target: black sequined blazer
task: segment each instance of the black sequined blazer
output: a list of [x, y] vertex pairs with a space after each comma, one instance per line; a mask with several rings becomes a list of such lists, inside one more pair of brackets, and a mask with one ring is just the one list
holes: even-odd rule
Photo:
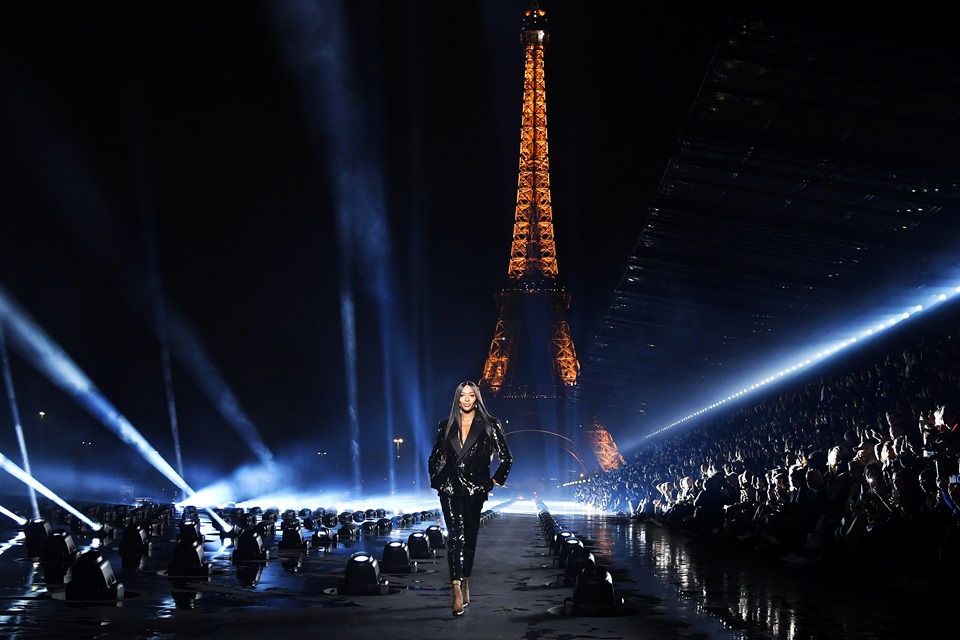
[[[434, 447], [428, 459], [428, 468], [432, 487], [440, 493], [453, 496], [463, 496], [487, 493], [492, 489], [494, 480], [500, 485], [505, 485], [513, 460], [502, 425], [498, 420], [483, 421], [479, 415], [475, 418], [465, 443], [461, 446], [458, 433], [454, 429], [447, 435], [447, 419], [440, 420]], [[500, 461], [495, 472], [491, 477], [491, 464], [495, 453]]]

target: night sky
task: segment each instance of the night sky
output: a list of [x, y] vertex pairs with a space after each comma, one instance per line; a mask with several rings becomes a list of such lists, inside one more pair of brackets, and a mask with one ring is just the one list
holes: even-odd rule
[[[479, 377], [498, 318], [494, 295], [505, 284], [516, 193], [523, 59], [518, 35], [528, 0], [305, 2], [20, 3], [0, 9], [0, 80], [3, 84], [0, 190], [3, 215], [0, 286], [163, 456], [173, 461], [172, 423], [179, 429], [186, 480], [197, 487], [256, 459], [236, 429], [241, 415], [278, 459], [294, 463], [298, 483], [350, 481], [351, 424], [359, 430], [366, 486], [379, 489], [395, 437], [405, 438], [397, 477], [406, 482], [422, 471], [437, 420], [447, 413], [457, 383]], [[560, 279], [573, 296], [568, 319], [582, 358], [621, 273], [727, 16], [628, 4], [543, 0], [551, 33], [546, 62], [552, 194]], [[10, 339], [8, 354], [16, 403], [38, 478], [54, 488], [72, 485], [71, 467], [134, 480], [138, 494], [167, 484], [96, 418], [38, 370]], [[11, 410], [0, 411], [0, 453], [20, 463]], [[350, 301], [355, 320], [355, 350], [345, 348], [342, 297]], [[19, 481], [0, 476], [0, 490], [14, 491]]]

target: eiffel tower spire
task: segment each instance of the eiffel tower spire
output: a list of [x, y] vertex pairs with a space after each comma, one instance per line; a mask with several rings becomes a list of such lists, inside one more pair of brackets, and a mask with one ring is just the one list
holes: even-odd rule
[[579, 365], [566, 316], [571, 297], [559, 282], [550, 187], [544, 56], [549, 37], [545, 12], [539, 8], [539, 0], [533, 0], [531, 8], [525, 12], [520, 39], [525, 51], [525, 59], [518, 182], [513, 236], [507, 273], [509, 285], [496, 295], [499, 317], [480, 383], [481, 389], [493, 396], [520, 398], [564, 398], [567, 390], [576, 384]]
[[554, 236], [550, 184], [544, 66], [544, 56], [549, 37], [545, 15], [538, 7], [539, 3], [534, 0], [532, 8], [526, 12], [520, 39], [526, 51], [517, 201], [508, 275], [511, 279], [534, 281], [546, 278], [555, 279], [558, 274]]

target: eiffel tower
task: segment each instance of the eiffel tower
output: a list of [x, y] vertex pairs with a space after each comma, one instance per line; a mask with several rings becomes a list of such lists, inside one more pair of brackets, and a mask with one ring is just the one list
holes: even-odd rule
[[[513, 236], [507, 274], [509, 284], [496, 295], [499, 317], [479, 384], [485, 398], [495, 398], [496, 413], [507, 420], [507, 434], [539, 433], [560, 439], [550, 444], [565, 450], [584, 466], [584, 462], [576, 452], [578, 445], [570, 434], [567, 405], [569, 392], [576, 386], [580, 368], [566, 315], [571, 296], [559, 282], [551, 200], [545, 90], [544, 56], [549, 37], [546, 18], [537, 0], [533, 0], [531, 8], [525, 12], [521, 35], [525, 56], [519, 171]], [[512, 447], [521, 439], [511, 438]]]

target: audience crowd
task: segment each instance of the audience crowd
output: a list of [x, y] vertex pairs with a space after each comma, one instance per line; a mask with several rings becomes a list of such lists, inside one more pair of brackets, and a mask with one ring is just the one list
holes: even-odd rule
[[706, 414], [706, 420], [643, 446], [619, 467], [595, 474], [577, 486], [576, 500], [651, 524], [703, 537], [735, 542], [786, 564], [839, 567], [920, 591], [950, 586], [960, 566], [960, 351], [960, 334], [953, 323], [951, 331], [923, 331], [880, 346], [880, 351], [837, 366], [815, 378], [782, 385], [768, 396], [744, 402], [725, 415]]

